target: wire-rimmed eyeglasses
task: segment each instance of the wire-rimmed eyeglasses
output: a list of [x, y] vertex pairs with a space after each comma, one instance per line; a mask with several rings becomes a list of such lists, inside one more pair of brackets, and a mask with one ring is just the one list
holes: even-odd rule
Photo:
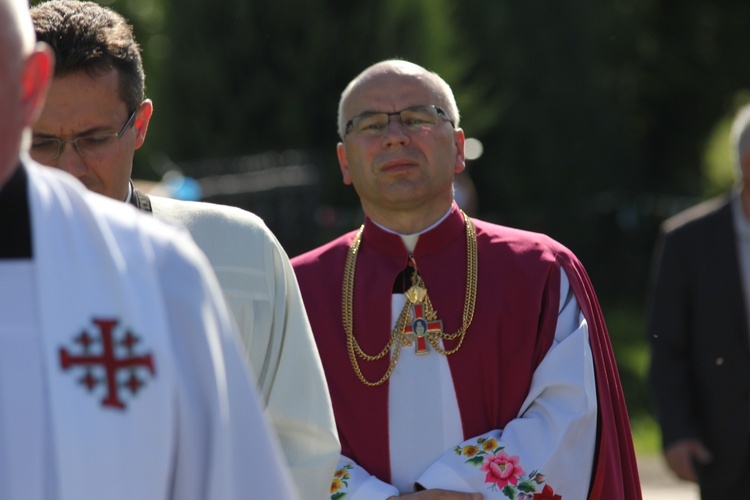
[[137, 110], [131, 113], [129, 118], [120, 131], [116, 133], [93, 134], [80, 136], [70, 140], [65, 140], [55, 137], [49, 137], [45, 136], [37, 137], [33, 137], [30, 152], [32, 158], [43, 163], [56, 160], [60, 155], [67, 144], [72, 144], [80, 156], [89, 158], [106, 157], [115, 153], [120, 139], [131, 125], [133, 125]]
[[441, 119], [448, 121], [455, 126], [444, 110], [433, 105], [427, 105], [425, 106], [416, 106], [408, 108], [395, 112], [366, 112], [356, 116], [347, 122], [344, 135], [345, 136], [351, 133], [376, 136], [383, 134], [389, 125], [391, 116], [398, 116], [401, 123], [407, 131], [416, 131], [427, 128], [432, 128], [438, 125]]

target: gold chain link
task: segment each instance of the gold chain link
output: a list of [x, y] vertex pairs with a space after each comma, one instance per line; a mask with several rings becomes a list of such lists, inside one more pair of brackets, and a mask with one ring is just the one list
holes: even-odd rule
[[[390, 377], [397, 363], [402, 346], [408, 345], [404, 337], [404, 331], [411, 307], [411, 302], [407, 301], [400, 314], [392, 331], [390, 340], [378, 354], [370, 355], [362, 350], [353, 333], [353, 297], [356, 262], [364, 228], [363, 224], [355, 236], [348, 252], [344, 275], [342, 297], [342, 318], [347, 340], [348, 355], [356, 375], [366, 386], [377, 386], [382, 384]], [[456, 352], [461, 348], [466, 333], [473, 319], [476, 299], [477, 277], [477, 243], [475, 227], [469, 217], [461, 210], [465, 222], [467, 249], [467, 277], [462, 326], [455, 332], [451, 334], [440, 332], [428, 333], [428, 340], [436, 351], [447, 356]], [[384, 375], [377, 381], [373, 382], [366, 379], [361, 371], [357, 357], [361, 358], [365, 361], [375, 361], [384, 358], [388, 353], [392, 353], [389, 366]], [[458, 345], [449, 351], [440, 347], [440, 340], [454, 340], [459, 337]], [[432, 307], [429, 296], [425, 296], [426, 309], [430, 312], [431, 319], [436, 319], [437, 315]], [[425, 287], [421, 278], [415, 268], [415, 285]]]

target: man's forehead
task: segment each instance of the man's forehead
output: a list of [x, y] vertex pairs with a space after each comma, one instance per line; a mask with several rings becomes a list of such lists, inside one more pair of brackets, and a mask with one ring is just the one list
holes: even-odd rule
[[345, 103], [344, 108], [351, 112], [357, 113], [362, 111], [379, 109], [386, 110], [390, 107], [404, 107], [427, 104], [435, 104], [435, 100], [439, 97], [439, 93], [432, 82], [418, 74], [407, 74], [392, 72], [384, 72], [366, 76], [352, 90]]
[[122, 120], [128, 110], [127, 106], [120, 97], [115, 80], [109, 75], [90, 76], [85, 70], [53, 78], [42, 113], [33, 128], [35, 133], [59, 136], [79, 135], [105, 128], [109, 128]]
[[115, 68], [104, 72], [90, 72], [82, 69], [78, 71], [55, 75], [52, 80], [50, 92], [52, 100], [61, 96], [67, 100], [85, 100], [89, 98], [103, 99], [109, 101], [121, 101], [125, 105], [121, 97], [119, 74]]

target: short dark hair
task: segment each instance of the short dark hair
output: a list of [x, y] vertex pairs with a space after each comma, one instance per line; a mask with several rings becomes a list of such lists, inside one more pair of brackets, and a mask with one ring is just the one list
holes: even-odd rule
[[130, 112], [135, 111], [145, 98], [145, 76], [139, 46], [134, 37], [132, 27], [122, 15], [108, 8], [89, 1], [67, 0], [50, 0], [31, 8], [31, 14], [37, 39], [50, 45], [55, 54], [55, 76], [64, 76], [85, 70], [91, 77], [107, 73], [114, 68], [118, 71], [120, 96]]

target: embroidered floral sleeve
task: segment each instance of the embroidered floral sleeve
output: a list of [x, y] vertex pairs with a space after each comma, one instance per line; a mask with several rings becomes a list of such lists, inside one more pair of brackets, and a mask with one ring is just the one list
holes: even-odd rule
[[555, 495], [553, 490], [546, 482], [544, 474], [537, 470], [533, 470], [527, 474], [519, 464], [519, 456], [509, 456], [494, 437], [479, 437], [474, 443], [455, 447], [454, 453], [465, 458], [465, 464], [480, 468], [480, 470], [486, 473], [484, 481], [492, 491], [501, 491], [507, 498], [520, 500], [561, 499], [561, 495]]
[[381, 500], [393, 496], [398, 496], [399, 492], [395, 487], [384, 482], [371, 475], [348, 457], [341, 455], [336, 469], [334, 472], [330, 488], [330, 500]]
[[351, 475], [349, 471], [353, 469], [353, 465], [349, 464], [345, 464], [334, 472], [333, 480], [332, 480], [330, 488], [331, 500], [338, 500], [346, 497], [346, 490], [349, 485], [347, 480], [351, 479]]
[[427, 470], [420, 478], [419, 483], [432, 488], [452, 488], [461, 491], [480, 491], [488, 498], [519, 500], [563, 500], [560, 495], [555, 494], [553, 486], [548, 484], [545, 473], [537, 469], [526, 470], [521, 462], [521, 457], [509, 453], [500, 441], [501, 431], [494, 431], [479, 437], [469, 440], [457, 446]]
[[425, 489], [439, 488], [483, 493], [485, 499], [516, 500], [557, 500], [586, 498], [590, 484], [596, 440], [597, 414], [596, 388], [591, 351], [588, 341], [588, 327], [573, 297], [563, 304], [558, 320], [559, 334], [545, 357], [535, 371], [528, 395], [516, 418], [507, 423], [502, 430], [495, 430], [467, 440], [447, 451], [421, 474], [417, 480]]

